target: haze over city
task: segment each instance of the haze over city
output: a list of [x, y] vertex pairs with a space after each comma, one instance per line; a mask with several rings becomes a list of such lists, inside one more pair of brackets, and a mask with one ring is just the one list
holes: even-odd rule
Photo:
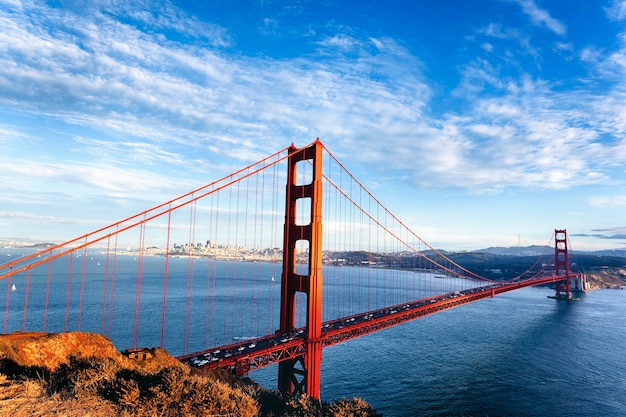
[[623, 213], [626, 206], [626, 83], [626, 1], [493, 0], [426, 2], [390, 1], [239, 1], [217, 2], [177, 1], [68, 1], [40, 2], [0, 0], [0, 237], [63, 241], [121, 219], [219, 178], [292, 144], [302, 147], [318, 138], [386, 207], [432, 246], [450, 250], [471, 250], [491, 246], [548, 245], [555, 228], [567, 228], [573, 250], [625, 248], [626, 228]]

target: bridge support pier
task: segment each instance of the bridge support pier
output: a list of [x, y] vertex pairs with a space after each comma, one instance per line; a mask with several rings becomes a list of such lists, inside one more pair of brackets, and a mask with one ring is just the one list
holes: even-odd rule
[[[306, 353], [302, 356], [279, 364], [278, 388], [283, 395], [292, 396], [305, 393], [315, 399], [320, 399], [320, 366], [322, 355], [321, 334], [322, 310], [322, 143], [318, 140], [307, 148], [299, 149], [292, 146], [289, 150], [286, 196], [286, 210], [285, 214], [283, 268], [281, 282], [280, 332], [284, 334], [294, 332], [296, 322], [296, 293], [300, 292], [306, 294]], [[297, 261], [296, 244], [299, 240], [308, 242], [308, 270], [306, 274], [297, 272]], [[312, 168], [312, 181], [308, 184], [296, 184], [296, 172], [297, 162], [310, 161]], [[308, 224], [296, 224], [296, 202], [301, 199], [310, 199], [310, 220]]]

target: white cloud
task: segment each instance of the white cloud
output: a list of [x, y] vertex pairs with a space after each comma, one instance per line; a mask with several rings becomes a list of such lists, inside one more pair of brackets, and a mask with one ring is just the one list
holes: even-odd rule
[[27, 141], [34, 142], [38, 141], [38, 139], [22, 131], [14, 126], [7, 124], [0, 124], [0, 147], [4, 143], [8, 145], [12, 144], [15, 141]]
[[572, 51], [574, 50], [574, 46], [572, 43], [560, 42], [555, 42], [554, 46], [556, 50], [561, 51]]
[[97, 139], [91, 139], [80, 137], [73, 139], [80, 145], [77, 151], [86, 154], [92, 154], [96, 156], [98, 160], [115, 161], [121, 160], [130, 162], [134, 164], [147, 165], [154, 165], [160, 163], [164, 163], [189, 168], [193, 167], [194, 161], [186, 159], [184, 155], [167, 151], [157, 144], [151, 144], [143, 142], [134, 142], [124, 141], [116, 142]]
[[18, 212], [14, 212], [0, 211], [0, 218], [12, 220], [42, 221], [48, 223], [66, 224], [83, 225], [92, 225], [93, 221], [88, 221], [80, 219], [72, 218], [66, 218], [51, 216], [32, 214], [34, 213]]
[[534, 0], [512, 0], [522, 7], [523, 12], [527, 14], [535, 25], [544, 27], [558, 35], [562, 36], [566, 34], [567, 30], [566, 26], [559, 21], [551, 17], [547, 11], [538, 7]]
[[[108, 14], [64, 15], [42, 7], [37, 13], [1, 13], [0, 100], [3, 105], [59, 118], [69, 124], [107, 132], [108, 138], [77, 134], [76, 142], [85, 154], [107, 162], [107, 166], [70, 165], [67, 172], [87, 186], [118, 192], [123, 189], [140, 190], [173, 183], [164, 172], [161, 178], [147, 171], [123, 169], [124, 162], [192, 169], [194, 165], [226, 168], [233, 161], [253, 161], [296, 140], [309, 141], [318, 136], [338, 154], [347, 154], [373, 166], [388, 166], [389, 149], [397, 150], [391, 165], [423, 187], [463, 187], [475, 192], [496, 191], [510, 186], [558, 188], [606, 181], [605, 167], [594, 167], [594, 157], [603, 157], [604, 163], [617, 164], [624, 160], [623, 143], [602, 143], [596, 139], [604, 133], [620, 138], [626, 106], [620, 104], [621, 96], [597, 96], [584, 90], [569, 94], [556, 92], [548, 82], [523, 76], [519, 79], [503, 76], [500, 67], [479, 58], [464, 67], [461, 81], [452, 96], [463, 104], [446, 114], [432, 114], [429, 108], [435, 90], [421, 73], [422, 63], [391, 38], [360, 39], [341, 32], [320, 42], [316, 59], [271, 60], [266, 58], [228, 55], [201, 42], [185, 45], [169, 42], [112, 19]], [[186, 34], [185, 21], [192, 27], [198, 22], [178, 12], [163, 21], [150, 11], [145, 16], [121, 10], [137, 21]], [[534, 22], [563, 35], [566, 29], [532, 1], [517, 1]], [[493, 24], [483, 31], [493, 39], [515, 39], [530, 53], [538, 54], [519, 32]], [[23, 174], [44, 176], [46, 167], [62, 181], [61, 167], [47, 163]], [[37, 18], [42, 14], [60, 25], [53, 35]], [[123, 180], [132, 175], [137, 183]]]
[[598, 62], [602, 56], [602, 52], [597, 49], [596, 47], [590, 46], [582, 49], [581, 49], [580, 53], [580, 57], [581, 61], [591, 63], [593, 64]]
[[605, 8], [605, 12], [610, 19], [618, 21], [626, 19], [626, 1], [622, 0], [613, 0], [611, 6]]
[[37, 191], [41, 186], [45, 189], [47, 181], [58, 185], [63, 184], [72, 188], [83, 187], [86, 194], [102, 192], [112, 195], [136, 196], [140, 194], [146, 195], [156, 192], [179, 189], [180, 185], [170, 178], [163, 177], [150, 172], [133, 169], [124, 169], [109, 165], [94, 165], [83, 163], [57, 163], [26, 160], [4, 160], [2, 163], [3, 171], [2, 175], [10, 175], [19, 178], [24, 188], [23, 192], [27, 193], [32, 186]]
[[318, 43], [325, 47], [331, 47], [336, 48], [343, 51], [348, 51], [352, 49], [361, 45], [361, 42], [345, 34], [339, 34], [329, 37]]

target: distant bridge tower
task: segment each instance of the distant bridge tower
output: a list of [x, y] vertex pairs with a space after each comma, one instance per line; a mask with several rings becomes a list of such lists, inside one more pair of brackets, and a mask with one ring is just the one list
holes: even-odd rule
[[[296, 292], [306, 294], [306, 333], [305, 352], [301, 355], [289, 360], [279, 363], [278, 388], [281, 393], [291, 396], [305, 393], [315, 399], [320, 399], [320, 368], [322, 356], [321, 330], [322, 314], [322, 143], [318, 140], [305, 149], [297, 149], [292, 145], [289, 150], [286, 196], [286, 206], [284, 232], [284, 248], [281, 290], [280, 333], [294, 332], [296, 320]], [[296, 242], [308, 241], [308, 270], [306, 274], [298, 274], [296, 270], [297, 263]], [[312, 168], [312, 181], [308, 184], [296, 184], [296, 165], [302, 161], [310, 161]], [[296, 224], [296, 201], [301, 200], [305, 205], [310, 199], [310, 220], [308, 224]], [[299, 218], [302, 223], [302, 214]]]
[[570, 269], [567, 238], [567, 232], [565, 229], [561, 230], [555, 229], [555, 276], [563, 275], [567, 278], [556, 283], [556, 292], [555, 296], [550, 298], [572, 300], [571, 292], [573, 291], [582, 292], [586, 290], [586, 283], [584, 274], [571, 274]]

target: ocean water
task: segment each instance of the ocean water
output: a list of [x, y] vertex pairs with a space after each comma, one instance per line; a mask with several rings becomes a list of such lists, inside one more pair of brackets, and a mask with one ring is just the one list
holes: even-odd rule
[[[546, 298], [554, 292], [547, 288], [526, 288], [439, 313], [325, 349], [321, 369], [321, 395], [324, 400], [361, 397], [387, 417], [431, 416], [626, 416], [626, 290], [598, 290], [582, 294], [580, 301], [566, 302]], [[179, 265], [181, 270], [197, 269], [191, 305], [186, 302], [187, 273], [171, 273], [168, 294], [164, 345], [174, 355], [199, 349], [208, 344], [231, 343], [233, 335], [252, 336], [266, 334], [277, 327], [280, 282], [277, 264], [213, 264], [197, 261], [192, 265], [185, 259], [172, 259], [171, 266]], [[136, 260], [132, 257], [120, 257], [117, 262], [115, 302], [111, 304], [111, 282], [105, 287], [104, 258], [95, 253], [87, 258], [84, 282], [80, 260], [76, 260], [69, 294], [67, 281], [69, 264], [57, 261], [50, 275], [46, 267], [33, 273], [27, 286], [24, 274], [13, 281], [18, 289], [12, 292], [8, 281], [0, 284], [0, 305], [5, 308], [1, 323], [7, 332], [19, 330], [41, 330], [43, 305], [48, 305], [47, 331], [77, 330], [78, 294], [84, 292], [80, 329], [108, 334], [119, 349], [127, 348], [133, 332], [133, 306], [136, 296]], [[163, 258], [146, 258], [143, 270], [141, 317], [139, 329], [139, 346], [159, 346], [161, 332], [163, 293]], [[235, 268], [257, 278], [250, 289], [254, 302], [248, 302], [248, 293], [239, 296], [241, 287], [223, 285], [224, 276], [233, 274]], [[328, 304], [346, 308], [340, 295], [355, 291], [353, 281], [344, 289], [340, 275], [328, 291]], [[250, 372], [251, 378], [270, 390], [277, 388], [277, 366]], [[201, 281], [208, 271], [217, 278], [213, 281]], [[106, 290], [108, 302], [103, 305], [103, 294]], [[49, 301], [44, 297], [48, 285]], [[66, 316], [66, 305], [72, 313]], [[24, 320], [24, 304], [28, 313]]]
[[[439, 416], [626, 416], [626, 290], [598, 290], [583, 294], [580, 301], [569, 302], [547, 299], [552, 291], [546, 288], [528, 288], [446, 311], [326, 349], [323, 354], [321, 390], [323, 399], [361, 397], [387, 417]], [[276, 369], [263, 369], [250, 373], [252, 378], [271, 388], [275, 386]]]

